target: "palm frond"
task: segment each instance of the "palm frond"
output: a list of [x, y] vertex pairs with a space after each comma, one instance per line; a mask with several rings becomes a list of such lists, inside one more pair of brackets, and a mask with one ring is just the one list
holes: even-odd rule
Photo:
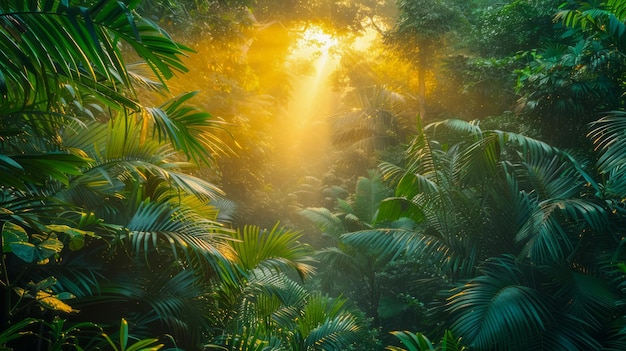
[[223, 122], [215, 119], [209, 114], [199, 109], [185, 104], [198, 93], [196, 92], [188, 92], [175, 97], [167, 101], [158, 108], [144, 108], [143, 118], [149, 118], [154, 126], [154, 133], [159, 142], [169, 140], [175, 150], [180, 150], [189, 158], [198, 163], [204, 162], [209, 164], [217, 155], [233, 154], [233, 150], [217, 136], [220, 134], [213, 131], [223, 129]]
[[217, 211], [217, 215], [213, 219], [221, 223], [230, 223], [235, 219], [237, 206], [235, 202], [231, 200], [224, 198], [211, 199], [210, 205]]
[[602, 38], [608, 38], [617, 45], [622, 51], [626, 46], [626, 24], [623, 22], [626, 17], [626, 10], [623, 2], [618, 0], [612, 0], [604, 2], [584, 2], [575, 10], [567, 9], [560, 11], [556, 14], [555, 19], [561, 21], [564, 25], [574, 28], [580, 28], [584, 31], [587, 31]]
[[358, 260], [361, 256], [357, 257], [348, 250], [343, 250], [337, 247], [329, 247], [316, 251], [315, 256], [319, 261], [324, 263], [333, 268], [331, 274], [338, 273], [346, 276], [355, 277], [360, 276], [361, 272], [361, 267]]
[[256, 269], [266, 269], [276, 271], [293, 270], [299, 274], [302, 279], [307, 278], [313, 271], [312, 261], [311, 257], [312, 251], [308, 246], [297, 241], [301, 237], [301, 233], [282, 228], [277, 224], [270, 230], [262, 230], [256, 226], [246, 226], [241, 230], [237, 230], [233, 237], [234, 240], [229, 243], [236, 254], [236, 261], [244, 270], [249, 271]]
[[388, 228], [390, 229], [376, 229], [359, 231], [343, 234], [341, 237], [341, 242], [355, 248], [359, 251], [371, 257], [375, 257], [375, 261], [388, 261], [400, 256], [407, 254], [415, 241], [422, 236], [413, 230], [397, 229]]
[[206, 326], [205, 316], [209, 307], [203, 297], [206, 292], [205, 286], [202, 285], [202, 277], [192, 270], [187, 269], [165, 274], [160, 271], [153, 275], [145, 289], [143, 296], [136, 296], [144, 303], [150, 305], [150, 310], [160, 322], [167, 326], [167, 330], [172, 333], [176, 339], [185, 338], [187, 343], [194, 344], [199, 342], [201, 334]]
[[541, 348], [558, 349], [563, 347], [569, 350], [575, 350], [579, 351], [599, 349], [603, 348], [601, 344], [586, 330], [587, 325], [579, 319], [568, 314], [558, 313], [554, 313], [554, 317], [558, 320], [558, 326], [554, 326], [544, 332], [541, 337], [528, 340], [525, 345], [521, 345], [522, 350], [530, 348]]
[[[248, 285], [245, 290], [253, 292], [255, 296], [266, 295], [276, 297], [280, 303], [279, 308], [273, 309], [267, 313], [280, 325], [284, 325], [290, 322], [297, 317], [298, 309], [306, 304], [309, 293], [307, 289], [297, 282], [291, 279], [283, 273], [276, 274], [276, 273], [258, 269], [250, 273]], [[254, 301], [255, 297], [251, 296], [245, 298]]]
[[338, 238], [341, 234], [345, 232], [345, 228], [340, 218], [335, 214], [326, 208], [321, 207], [319, 208], [309, 208], [299, 211], [299, 214], [313, 222], [314, 225], [319, 228], [322, 232], [330, 235], [335, 238]]
[[354, 214], [362, 221], [369, 223], [373, 223], [377, 213], [380, 202], [387, 197], [389, 191], [383, 184], [380, 174], [371, 171], [368, 178], [364, 177], [360, 177], [357, 181], [353, 200]]
[[522, 257], [527, 255], [538, 262], [544, 262], [564, 259], [573, 253], [580, 234], [587, 228], [603, 233], [608, 229], [608, 218], [604, 208], [594, 203], [581, 199], [552, 199], [539, 202], [531, 199], [525, 194], [519, 194], [524, 199], [521, 203], [527, 208], [518, 208], [520, 214], [528, 212], [528, 216], [516, 235], [516, 241], [524, 244], [524, 249], [520, 252]]
[[141, 130], [138, 125], [121, 120], [116, 122], [110, 121], [106, 124], [90, 123], [85, 131], [76, 126], [67, 129], [64, 136], [69, 147], [83, 150], [95, 160], [83, 171], [85, 177], [75, 177], [72, 181], [86, 190], [92, 188], [95, 192], [106, 193], [112, 193], [111, 189], [116, 189], [130, 181], [143, 182], [152, 177], [159, 177], [164, 183], [189, 194], [193, 194], [206, 202], [212, 199], [219, 199], [224, 193], [213, 184], [180, 171], [192, 166], [190, 164], [176, 161], [176, 154], [168, 145], [164, 145], [152, 140], [141, 140]]
[[626, 165], [626, 159], [624, 156], [626, 153], [626, 142], [624, 136], [626, 133], [626, 113], [620, 111], [616, 111], [590, 124], [593, 128], [588, 134], [595, 146], [595, 150], [599, 152], [600, 156], [597, 162], [600, 171], [610, 176], [609, 181], [610, 188], [604, 190], [610, 191], [608, 195], [613, 194], [620, 196], [624, 193], [622, 187]]
[[503, 257], [487, 261], [482, 269], [482, 274], [456, 290], [456, 294], [449, 298], [449, 311], [455, 315], [455, 320], [452, 326], [453, 332], [458, 335], [462, 335], [470, 347], [504, 350], [513, 349], [539, 336], [553, 320], [552, 312], [549, 299], [531, 286], [526, 285], [521, 267], [517, 266], [513, 258], [509, 257]]
[[565, 199], [574, 197], [581, 193], [581, 188], [584, 183], [581, 176], [568, 161], [558, 156], [550, 157], [532, 158], [520, 165], [525, 168], [523, 174], [520, 172], [516, 172], [521, 182], [528, 182], [530, 187], [539, 199]]
[[51, 181], [63, 184], [68, 186], [71, 176], [81, 175], [81, 169], [88, 166], [91, 160], [88, 158], [62, 151], [51, 151], [25, 154], [0, 154], [0, 171], [3, 175], [3, 183], [7, 186], [26, 191], [27, 187], [43, 186], [47, 184]]
[[0, 41], [2, 56], [2, 79], [3, 95], [10, 95], [9, 101], [16, 104], [7, 111], [19, 111], [16, 107], [32, 105], [37, 101], [47, 101], [54, 106], [60, 102], [56, 89], [66, 83], [74, 86], [77, 91], [87, 92], [99, 99], [102, 104], [117, 109], [117, 104], [137, 111], [137, 102], [124, 96], [123, 91], [129, 88], [130, 79], [122, 59], [121, 51], [117, 44], [120, 39], [129, 44], [152, 69], [160, 81], [171, 78], [174, 71], [186, 71], [180, 57], [189, 49], [177, 44], [155, 25], [132, 12], [139, 2], [122, 3], [101, 0], [89, 7], [69, 5], [63, 1], [11, 1], [7, 3], [1, 16]]
[[605, 278], [591, 271], [586, 267], [569, 267], [562, 265], [553, 265], [553, 266], [542, 269], [550, 279], [546, 285], [549, 289], [553, 289], [554, 296], [561, 301], [570, 301], [564, 312], [584, 321], [594, 330], [600, 330], [605, 328], [604, 321], [611, 320], [617, 304], [618, 296]]
[[363, 337], [361, 334], [360, 325], [356, 319], [352, 316], [346, 315], [327, 320], [309, 333], [305, 342], [308, 345], [315, 345], [325, 351], [332, 351], [340, 349], [347, 349], [354, 343], [361, 341]]
[[239, 333], [226, 333], [217, 338], [213, 343], [205, 345], [203, 346], [209, 350], [230, 351], [283, 351], [284, 349], [281, 345], [280, 339], [275, 337], [269, 337], [264, 334], [261, 327], [257, 326], [258, 327], [244, 327]]
[[384, 349], [392, 351], [418, 351], [435, 350], [434, 344], [424, 335], [420, 333], [416, 334], [408, 331], [392, 331], [391, 334], [398, 338], [403, 345], [409, 349], [400, 348], [393, 346], [388, 346]]
[[302, 312], [301, 316], [295, 323], [297, 327], [297, 331], [302, 334], [304, 350], [314, 347], [318, 347], [322, 350], [329, 351], [341, 349], [348, 349], [351, 344], [361, 341], [363, 336], [357, 315], [353, 313], [344, 300], [339, 298], [333, 299], [317, 294], [312, 294]]
[[[456, 119], [448, 119], [441, 121], [432, 123], [424, 127], [424, 130], [432, 129], [433, 136], [439, 139], [454, 140], [451, 136], [455, 134], [466, 135], [471, 135], [473, 140], [481, 139], [483, 132], [479, 126], [479, 121], [473, 121], [470, 122]], [[443, 131], [439, 130], [444, 127]], [[452, 135], [448, 133], [453, 133]]]
[[493, 178], [497, 171], [501, 160], [501, 155], [500, 146], [495, 136], [491, 135], [480, 139], [469, 145], [464, 145], [459, 153], [458, 159], [455, 159], [453, 165], [453, 177], [462, 184], [467, 185], [481, 184]]
[[218, 223], [202, 218], [187, 208], [175, 205], [170, 202], [154, 202], [149, 199], [141, 201], [134, 214], [125, 226], [128, 231], [128, 240], [136, 256], [143, 255], [147, 260], [150, 253], [163, 247], [169, 247], [175, 261], [181, 253], [189, 261], [199, 259], [221, 272], [220, 262], [232, 256], [231, 249], [227, 242], [228, 236], [224, 234], [222, 228]]
[[102, 292], [100, 283], [105, 280], [103, 268], [99, 263], [93, 260], [93, 256], [100, 254], [99, 252], [85, 249], [73, 255], [67, 255], [61, 264], [53, 267], [42, 267], [44, 272], [48, 269], [53, 270], [47, 274], [53, 273], [58, 280], [55, 289], [60, 292], [66, 291], [76, 296], [78, 300], [76, 307], [80, 309], [80, 304], [82, 299], [87, 299], [98, 295]]

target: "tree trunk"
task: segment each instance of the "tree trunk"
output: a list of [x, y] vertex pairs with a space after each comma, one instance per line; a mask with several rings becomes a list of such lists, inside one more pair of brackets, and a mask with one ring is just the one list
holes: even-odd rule
[[426, 108], [425, 104], [426, 96], [426, 87], [425, 78], [426, 70], [423, 64], [419, 64], [417, 69], [418, 79], [418, 92], [417, 96], [418, 106], [418, 111], [420, 119], [424, 121], [426, 117]]

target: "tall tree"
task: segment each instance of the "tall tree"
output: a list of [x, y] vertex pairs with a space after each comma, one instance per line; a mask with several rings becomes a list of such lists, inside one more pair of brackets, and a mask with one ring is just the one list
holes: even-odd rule
[[427, 118], [426, 93], [427, 76], [436, 63], [435, 60], [438, 55], [446, 46], [446, 35], [458, 26], [460, 16], [454, 5], [442, 0], [399, 0], [397, 4], [399, 13], [393, 28], [385, 33], [385, 42], [392, 48], [401, 54], [407, 60], [415, 65], [419, 87], [417, 93], [420, 118]]

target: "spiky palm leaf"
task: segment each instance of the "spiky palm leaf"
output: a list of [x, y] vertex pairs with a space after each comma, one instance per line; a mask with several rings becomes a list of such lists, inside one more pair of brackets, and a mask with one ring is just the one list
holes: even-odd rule
[[329, 298], [318, 294], [312, 294], [309, 298], [300, 315], [294, 322], [286, 337], [290, 350], [306, 351], [316, 348], [326, 351], [345, 349], [349, 349], [352, 344], [360, 342], [363, 338], [361, 326], [358, 316], [348, 307], [346, 300]]
[[[411, 332], [405, 331], [395, 331], [390, 333], [399, 339], [404, 346], [408, 348], [408, 351], [418, 351], [435, 350], [433, 343], [423, 334], [416, 334]], [[384, 349], [392, 351], [407, 351], [407, 349], [402, 348], [393, 346], [388, 346]]]
[[[616, 323], [611, 316], [619, 312], [617, 290], [611, 279], [610, 263], [623, 255], [622, 250], [607, 247], [608, 242], [621, 242], [609, 229], [607, 203], [594, 197], [602, 194], [603, 187], [587, 171], [587, 167], [570, 154], [539, 141], [514, 133], [480, 130], [477, 125], [461, 121], [444, 121], [427, 128], [451, 143], [442, 148], [425, 133], [416, 136], [405, 167], [383, 165], [397, 185], [395, 197], [379, 209], [379, 216], [388, 220], [406, 215], [421, 219], [416, 231], [384, 237], [364, 234], [351, 234], [345, 239], [391, 251], [402, 250], [439, 262], [441, 268], [453, 278], [477, 276], [459, 287], [449, 301], [455, 332], [476, 349], [498, 349], [509, 350], [546, 347], [584, 350], [598, 348], [601, 343], [621, 345], [622, 339], [614, 333], [610, 335], [598, 335], [598, 331]], [[607, 121], [602, 121], [592, 133], [605, 153], [615, 152], [606, 158], [620, 163], [620, 137], [623, 133], [617, 125], [607, 128]], [[487, 258], [488, 260], [478, 273], [473, 269]], [[610, 207], [618, 214], [618, 207]]]
[[[152, 267], [139, 263], [131, 263], [121, 259], [113, 261], [121, 266], [102, 270], [107, 279], [102, 279], [97, 294], [81, 298], [74, 303], [82, 307], [83, 318], [88, 318], [103, 325], [109, 324], [123, 317], [129, 320], [135, 327], [137, 335], [146, 337], [164, 333], [172, 335], [180, 345], [197, 345], [200, 341], [206, 325], [206, 320], [210, 307], [205, 296], [207, 291], [206, 282], [202, 275], [191, 269], [181, 269], [175, 265], [168, 265], [166, 261]], [[104, 308], [108, 313], [101, 313]]]
[[[402, 242], [411, 235], [402, 235], [395, 248], [405, 250], [412, 247], [414, 254], [434, 254], [447, 270], [470, 273], [479, 261], [492, 255], [505, 252], [504, 248], [514, 249], [510, 242], [517, 234], [517, 242], [530, 245], [530, 237], [541, 238], [538, 225], [545, 224], [544, 240], [552, 240], [551, 244], [541, 244], [542, 253], [538, 256], [545, 260], [550, 253], [559, 258], [572, 252], [572, 245], [562, 251], [556, 244], [563, 245], [563, 238], [574, 238], [577, 234], [566, 234], [562, 231], [553, 231], [565, 220], [575, 220], [582, 225], [586, 224], [595, 230], [604, 230], [607, 225], [606, 215], [601, 207], [593, 202], [569, 199], [582, 191], [582, 186], [586, 181], [594, 189], [599, 189], [593, 178], [584, 171], [583, 166], [570, 155], [541, 142], [518, 134], [499, 131], [482, 131], [476, 124], [451, 119], [428, 126], [415, 140], [410, 150], [407, 169], [382, 165], [389, 173], [388, 178], [397, 178], [396, 199], [387, 199], [379, 209], [379, 215], [390, 220], [405, 215], [421, 220], [423, 232], [411, 239], [412, 245]], [[448, 146], [446, 150], [434, 149], [426, 130], [431, 130], [441, 137], [448, 138], [457, 143]], [[546, 207], [538, 207], [534, 220], [529, 211], [532, 201], [542, 201]], [[503, 231], [485, 224], [493, 221], [508, 223]], [[499, 206], [506, 206], [518, 216], [512, 218]], [[562, 207], [566, 217], [555, 216]], [[377, 243], [381, 246], [393, 249], [394, 245]], [[519, 190], [533, 191], [531, 196]], [[483, 206], [476, 206], [477, 199]], [[533, 200], [538, 196], [544, 200]]]
[[512, 258], [502, 258], [488, 261], [481, 271], [484, 275], [475, 278], [460, 289], [457, 294], [450, 297], [450, 311], [456, 315], [455, 321], [452, 327], [453, 331], [467, 339], [471, 346], [483, 349], [490, 346], [496, 349], [509, 349], [518, 347], [527, 341], [529, 335], [538, 336], [554, 318], [550, 307], [542, 293], [531, 286], [524, 280], [530, 276], [522, 271], [522, 267], [518, 267]]
[[319, 347], [323, 350], [332, 350], [345, 349], [353, 343], [361, 341], [363, 337], [360, 318], [346, 304], [344, 299], [330, 299], [317, 294], [312, 295], [300, 285], [283, 275], [264, 271], [255, 271], [249, 278], [239, 296], [237, 315], [228, 325], [224, 333], [216, 339], [214, 348], [223, 347], [229, 350], [249, 349], [254, 350], [311, 350], [315, 347]]
[[71, 188], [67, 190], [65, 196], [79, 203], [92, 204], [97, 207], [88, 207], [94, 210], [103, 205], [98, 199], [102, 197], [117, 197], [122, 196], [129, 183], [134, 181], [142, 183], [151, 178], [158, 178], [163, 183], [188, 194], [193, 194], [206, 202], [221, 197], [222, 193], [216, 186], [199, 178], [188, 175], [180, 171], [190, 169], [193, 165], [183, 162], [177, 161], [177, 153], [166, 144], [159, 143], [152, 139], [142, 140], [140, 126], [133, 123], [126, 124], [121, 121], [106, 124], [89, 123], [86, 131], [77, 126], [70, 126], [64, 134], [66, 147], [83, 150], [93, 158], [94, 162], [83, 169], [83, 174], [72, 179]]
[[354, 106], [349, 110], [338, 114], [330, 118], [333, 131], [333, 144], [344, 148], [365, 150], [369, 152], [382, 149], [394, 145], [403, 140], [408, 131], [412, 129], [410, 125], [411, 120], [407, 116], [408, 107], [405, 96], [389, 90], [386, 86], [371, 86], [366, 88], [356, 89], [351, 92], [356, 96], [351, 100], [358, 101], [358, 106]]
[[255, 269], [264, 269], [276, 271], [294, 271], [303, 279], [307, 278], [313, 271], [313, 267], [311, 264], [311, 249], [306, 245], [298, 241], [302, 234], [282, 227], [277, 223], [271, 230], [262, 230], [256, 226], [246, 226], [241, 230], [236, 231], [230, 244], [236, 255], [236, 263], [242, 268], [247, 271], [251, 271]]
[[219, 224], [208, 219], [202, 217], [190, 209], [167, 201], [163, 202], [155, 202], [145, 199], [139, 203], [134, 214], [124, 226], [128, 233], [121, 233], [129, 242], [133, 253], [139, 257], [143, 256], [147, 260], [149, 255], [155, 251], [159, 251], [168, 246], [174, 260], [178, 260], [180, 254], [188, 261], [193, 262], [200, 260], [209, 264], [216, 270], [221, 270], [221, 265], [217, 262], [232, 256], [232, 251], [227, 242], [229, 238], [224, 232]]
[[626, 143], [623, 138], [626, 133], [626, 113], [619, 111], [615, 111], [591, 124], [592, 128], [589, 135], [600, 155], [598, 162], [598, 166], [601, 172], [609, 177], [606, 185], [603, 190], [606, 196], [613, 196], [619, 198], [626, 192], [626, 162], [623, 157], [626, 152]]
[[[547, 267], [539, 268], [517, 261], [511, 255], [490, 259], [481, 267], [481, 274], [456, 290], [456, 294], [450, 297], [449, 302], [450, 311], [454, 316], [453, 330], [464, 338], [469, 345], [478, 349], [525, 350], [529, 348], [564, 347], [574, 350], [596, 349], [600, 347], [597, 332], [603, 328], [608, 316], [615, 312], [616, 292], [603, 281], [569, 267]], [[597, 323], [600, 316], [603, 322]]]
[[[130, 79], [125, 67], [119, 42], [125, 42], [141, 56], [161, 81], [168, 79], [177, 71], [186, 71], [180, 58], [188, 49], [173, 42], [163, 31], [146, 19], [140, 18], [132, 12], [140, 1], [116, 2], [101, 0], [89, 7], [77, 6], [68, 6], [67, 2], [56, 0], [40, 0], [36, 1], [12, 1], [4, 2], [1, 9], [0, 44], [2, 48], [2, 75], [0, 79], [0, 92], [9, 98], [2, 100], [9, 103], [3, 111], [26, 112], [33, 109], [43, 111], [46, 105], [53, 107], [52, 111], [63, 106], [59, 92], [67, 83], [77, 91], [86, 92], [96, 97], [106, 106], [116, 109], [121, 105], [136, 111], [138, 106], [136, 102], [124, 96], [123, 91], [130, 88]], [[44, 106], [37, 106], [41, 101]]]
[[404, 346], [408, 348], [408, 349], [392, 346], [387, 346], [385, 350], [396, 351], [425, 351], [429, 350], [452, 351], [463, 351], [468, 349], [461, 344], [461, 338], [455, 338], [451, 331], [446, 330], [439, 346], [435, 348], [435, 344], [428, 339], [423, 333], [415, 333], [407, 331], [395, 331], [390, 333], [399, 339]]
[[[488, 209], [475, 206], [477, 200], [487, 203], [490, 194], [482, 192], [484, 182], [493, 182], [500, 154], [495, 154], [497, 138], [492, 136], [488, 137], [474, 124], [462, 121], [448, 121], [422, 128], [408, 149], [406, 168], [382, 165], [383, 169], [392, 172], [384, 175], [396, 181], [396, 197], [385, 200], [379, 210], [379, 218], [396, 219], [405, 216], [412, 218], [419, 224], [415, 233], [399, 232], [385, 239], [387, 243], [376, 243], [378, 247], [400, 250], [404, 254], [426, 256], [442, 264], [444, 271], [462, 275], [470, 274], [479, 260], [489, 255], [489, 235], [484, 233], [486, 220], [494, 215]], [[430, 130], [440, 135], [455, 134], [454, 139], [458, 143], [444, 148], [436, 142], [431, 141], [431, 137], [426, 132]], [[469, 147], [461, 143], [464, 137], [469, 140]], [[481, 165], [473, 170], [477, 161]], [[367, 240], [367, 236], [362, 236], [361, 240]], [[372, 236], [372, 242], [378, 242]]]
[[[181, 151], [189, 158], [198, 163], [206, 162], [210, 165], [218, 155], [232, 154], [233, 150], [220, 138], [221, 133], [216, 132], [223, 129], [224, 122], [214, 118], [209, 114], [197, 108], [186, 105], [190, 99], [195, 96], [198, 92], [190, 92], [181, 94], [167, 101], [157, 108], [144, 108], [143, 118], [150, 118], [145, 125], [154, 127], [151, 135], [160, 141], [170, 141], [174, 149]], [[149, 132], [144, 129], [142, 133]]]
[[324, 207], [318, 208], [307, 208], [299, 211], [299, 214], [312, 222], [322, 233], [330, 236], [336, 239], [343, 233], [346, 231], [345, 227], [340, 217], [335, 213]]

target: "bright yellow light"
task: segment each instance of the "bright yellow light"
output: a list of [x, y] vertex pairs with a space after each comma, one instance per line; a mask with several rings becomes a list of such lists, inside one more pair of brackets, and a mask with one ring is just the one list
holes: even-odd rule
[[300, 36], [293, 48], [291, 54], [291, 58], [296, 60], [306, 58], [313, 59], [329, 55], [332, 48], [338, 46], [339, 42], [335, 37], [323, 31], [320, 27], [314, 26], [308, 28], [300, 34]]
[[321, 28], [317, 27], [311, 27], [305, 31], [302, 38], [303, 42], [303, 46], [313, 47], [322, 52], [327, 52], [331, 48], [336, 45], [339, 41], [329, 34], [325, 33]]

